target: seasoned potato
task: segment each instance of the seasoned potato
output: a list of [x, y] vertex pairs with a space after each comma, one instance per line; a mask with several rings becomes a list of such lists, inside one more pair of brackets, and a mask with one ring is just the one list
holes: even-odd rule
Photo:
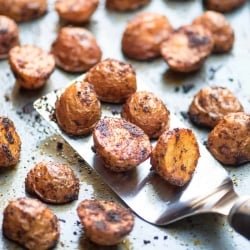
[[121, 116], [125, 119], [143, 129], [146, 134], [151, 138], [157, 138], [161, 135], [163, 131], [169, 128], [170, 113], [161, 99], [160, 99], [151, 92], [145, 91], [139, 91], [130, 96], [130, 97], [123, 106]]
[[144, 6], [150, 2], [150, 0], [136, 0], [138, 1], [130, 0], [106, 0], [106, 4], [107, 8], [112, 9], [110, 10], [121, 11], [130, 11], [135, 10], [143, 6]]
[[17, 25], [14, 20], [11, 19], [5, 16], [0, 15], [0, 59], [4, 59], [8, 57], [9, 50], [14, 47], [18, 45], [19, 45], [19, 30]]
[[224, 53], [229, 51], [232, 49], [234, 42], [234, 32], [231, 26], [226, 19], [224, 15], [214, 11], [206, 11], [205, 13], [198, 17], [193, 21], [193, 24], [202, 25], [210, 31], [213, 37], [214, 43], [213, 53]]
[[97, 8], [100, 0], [56, 0], [55, 5], [55, 9], [59, 15], [61, 19], [74, 24], [83, 23], [89, 21], [90, 18]]
[[79, 191], [80, 186], [79, 185], [79, 179], [75, 177], [74, 173], [71, 168], [67, 165], [54, 162], [41, 162], [37, 163], [33, 169], [29, 171], [25, 180], [25, 187], [27, 192], [33, 195], [35, 195], [40, 199], [45, 202], [57, 204], [61, 204], [69, 202], [77, 199]]
[[170, 69], [179, 72], [190, 72], [198, 70], [203, 64], [205, 60], [212, 51], [214, 46], [213, 38], [209, 30], [200, 25], [190, 25], [186, 26], [183, 26], [172, 33], [166, 41], [162, 43], [161, 48], [161, 53], [164, 59], [168, 65]]
[[130, 64], [126, 63], [113, 59], [107, 59], [100, 62], [88, 71], [86, 75], [85, 80], [94, 86], [94, 89], [98, 97], [101, 101], [113, 103], [121, 103], [125, 101], [129, 96], [135, 92], [137, 87], [136, 80], [136, 76], [135, 72], [133, 68]]
[[18, 22], [20, 22], [32, 20], [37, 18], [40, 17], [46, 13], [47, 9], [47, 0], [31, 0], [33, 1], [27, 0], [0, 0], [0, 14], [7, 16], [13, 19]]
[[234, 10], [243, 5], [246, 1], [247, 0], [204, 0], [205, 4], [207, 8], [207, 9], [216, 11], [224, 13], [225, 12], [230, 12]]
[[237, 113], [231, 113], [224, 116], [209, 134], [207, 144], [207, 148], [216, 159], [222, 163], [228, 165], [238, 165], [250, 161], [250, 115], [243, 112], [239, 112]]
[[229, 113], [243, 111], [243, 107], [235, 95], [228, 89], [224, 87], [219, 87], [215, 86], [213, 87], [206, 87], [200, 90], [194, 97], [193, 101], [189, 107], [189, 111], [188, 113], [191, 121], [199, 126], [203, 126], [213, 128], [219, 121], [223, 116]]
[[3, 167], [9, 167], [15, 165], [19, 161], [21, 148], [21, 141], [19, 136], [17, 132], [16, 131], [14, 124], [11, 120], [6, 117], [0, 117], [0, 168]]
[[55, 61], [53, 56], [42, 49], [33, 45], [25, 45], [21, 46], [17, 46], [11, 49], [9, 53], [9, 63], [12, 70], [17, 80], [21, 87], [25, 88], [30, 90], [39, 88], [43, 86], [52, 73], [55, 67]]
[[70, 135], [76, 136], [81, 135], [87, 135], [92, 132], [97, 122], [101, 116], [101, 106], [99, 101], [94, 91], [92, 86], [88, 83], [83, 81], [79, 81], [72, 84], [68, 87], [65, 90], [56, 102], [55, 107], [55, 114], [57, 122], [61, 129]]
[[122, 41], [122, 50], [125, 55], [133, 59], [140, 60], [145, 60], [152, 59], [156, 58], [160, 56], [160, 47], [161, 43], [167, 39], [172, 31], [172, 27], [166, 16], [157, 13], [149, 12], [145, 12], [137, 15], [128, 23], [123, 34]]
[[148, 158], [151, 152], [151, 145], [148, 136], [144, 132], [144, 131], [135, 125], [123, 119], [119, 118], [105, 117], [98, 122], [93, 132], [94, 147], [97, 153], [102, 159], [106, 167], [116, 172], [121, 172], [129, 170], [134, 168]]
[[11, 240], [15, 241], [24, 247], [30, 250], [45, 250], [50, 249], [55, 246], [58, 240], [59, 236], [59, 223], [57, 218], [55, 214], [45, 205], [39, 201], [35, 199], [27, 198], [18, 198], [18, 199], [10, 201], [4, 211], [3, 218], [3, 222], [2, 227], [4, 236]]
[[189, 182], [195, 170], [200, 155], [199, 151], [199, 147], [194, 134], [190, 129], [182, 128], [176, 128], [176, 129], [165, 131], [159, 138], [155, 147], [152, 152], [151, 157], [151, 163], [155, 172], [168, 182], [173, 185], [182, 186]]
[[73, 72], [84, 72], [93, 66], [101, 60], [102, 53], [100, 48], [91, 32], [86, 29], [78, 27], [63, 27], [60, 31], [55, 41], [53, 42], [51, 50], [55, 57], [56, 65], [66, 71]]
[[119, 243], [132, 231], [134, 224], [134, 217], [132, 213], [129, 209], [123, 207], [113, 202], [101, 200], [84, 200], [78, 205], [77, 210], [78, 215], [83, 226], [85, 234], [89, 239], [97, 244], [102, 245], [114, 245]]

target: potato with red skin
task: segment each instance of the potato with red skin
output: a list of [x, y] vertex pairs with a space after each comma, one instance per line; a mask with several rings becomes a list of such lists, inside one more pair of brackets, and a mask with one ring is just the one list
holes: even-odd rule
[[223, 14], [213, 11], [207, 11], [200, 16], [194, 19], [193, 24], [200, 25], [201, 25], [208, 29], [211, 33], [213, 37], [214, 43], [213, 53], [224, 53], [228, 52], [232, 49], [234, 42], [235, 39], [234, 32], [231, 26]]
[[55, 5], [54, 7], [58, 14], [61, 19], [67, 22], [75, 24], [79, 24], [84, 23], [90, 20], [91, 17], [97, 8], [99, 4], [99, 0], [56, 0]]
[[33, 1], [27, 0], [0, 0], [0, 14], [3, 15], [7, 16], [11, 18], [17, 22], [21, 22], [33, 20], [38, 18], [44, 15], [47, 11], [48, 6], [47, 4], [47, 0], [31, 0]]
[[188, 110], [189, 117], [192, 122], [198, 126], [204, 126], [209, 128], [213, 128], [219, 121], [223, 116], [229, 113], [238, 112], [243, 112], [243, 107], [235, 95], [228, 89], [224, 87], [212, 86], [214, 87], [205, 87], [200, 90], [194, 97], [189, 107], [189, 112]]
[[34, 168], [29, 171], [26, 177], [25, 182], [25, 188], [27, 192], [38, 197], [42, 201], [53, 204], [62, 204], [70, 202], [74, 200], [78, 199], [79, 189], [80, 188], [79, 184], [79, 180], [74, 174], [73, 170], [67, 165], [54, 162], [41, 162], [36, 164]]
[[23, 88], [29, 90], [37, 89], [42, 87], [53, 72], [55, 67], [55, 61], [53, 55], [36, 46], [32, 45], [24, 45], [20, 46], [17, 46], [11, 49], [9, 53], [9, 63], [12, 70], [16, 78], [19, 85]]
[[96, 244], [108, 246], [114, 245], [119, 243], [132, 231], [134, 224], [134, 217], [130, 209], [125, 208], [113, 202], [102, 200], [84, 200], [77, 206], [77, 211], [80, 221], [83, 226], [86, 237]]
[[182, 128], [177, 128], [165, 131], [159, 138], [156, 145], [152, 151], [151, 158], [151, 164], [155, 172], [170, 184], [178, 186], [182, 186], [186, 184], [190, 181], [195, 170], [200, 156], [199, 150], [199, 146], [194, 134], [190, 129]]
[[205, 0], [205, 5], [207, 9], [216, 11], [224, 13], [230, 12], [238, 8], [243, 5], [246, 1], [247, 0]]
[[169, 128], [170, 118], [170, 113], [161, 99], [157, 97], [154, 93], [146, 91], [140, 91], [131, 95], [129, 99], [125, 103], [122, 108], [121, 116], [128, 121], [134, 124], [143, 129], [146, 134], [152, 139], [158, 138], [165, 130]]
[[7, 206], [4, 210], [3, 217], [3, 225], [2, 223], [3, 235], [7, 238], [16, 242], [27, 249], [32, 250], [45, 250], [50, 249], [55, 246], [58, 240], [60, 231], [59, 222], [56, 216], [52, 211], [52, 210], [38, 200], [29, 198], [19, 198], [9, 202]]
[[7, 168], [13, 166], [17, 164], [20, 158], [21, 144], [21, 140], [17, 132], [14, 124], [13, 121], [6, 117], [0, 117], [0, 168]]
[[69, 135], [74, 136], [85, 136], [91, 133], [99, 119], [101, 118], [101, 107], [100, 102], [97, 97], [92, 85], [84, 81], [76, 81], [68, 87], [63, 92], [56, 102], [55, 107], [55, 114], [56, 120], [60, 128]]
[[76, 27], [65, 27], [60, 30], [58, 35], [56, 39], [52, 44], [51, 51], [55, 58], [56, 64], [59, 68], [69, 72], [84, 72], [88, 70], [101, 60], [102, 52], [95, 38], [91, 32], [84, 28]]
[[219, 161], [223, 164], [236, 166], [250, 161], [250, 115], [243, 112], [239, 112], [235, 113], [231, 113], [224, 116], [208, 135], [207, 147], [211, 154]]
[[125, 55], [130, 58], [137, 60], [147, 60], [156, 58], [160, 56], [160, 46], [162, 42], [166, 40], [169, 36], [173, 29], [169, 21], [166, 16], [157, 13], [151, 12], [144, 12], [138, 14], [131, 20], [130, 20], [125, 29], [122, 38], [122, 50]]
[[148, 158], [151, 152], [151, 146], [150, 141], [148, 137], [144, 132], [144, 131], [135, 125], [121, 118], [105, 117], [98, 122], [93, 132], [93, 136], [94, 146], [96, 152], [101, 158], [103, 160], [104, 166], [113, 171], [118, 172], [122, 172], [127, 171], [133, 169]]
[[161, 44], [161, 54], [171, 70], [179, 72], [190, 72], [195, 71], [201, 68], [206, 58], [211, 54], [214, 44], [212, 35], [210, 31], [200, 25], [189, 25], [181, 27], [172, 33], [166, 41]]
[[18, 45], [19, 45], [19, 29], [15, 21], [10, 18], [6, 16], [0, 15], [0, 59], [4, 59], [8, 57], [8, 52], [9, 54], [10, 49]]
[[89, 70], [86, 74], [85, 80], [94, 86], [94, 89], [99, 99], [104, 102], [115, 103], [122, 103], [132, 94], [136, 91], [137, 87], [136, 72], [135, 74], [134, 68], [130, 64], [122, 62], [118, 60], [109, 58], [100, 62]]
[[149, 0], [136, 0], [138, 1], [130, 0], [106, 0], [106, 7], [111, 10], [123, 12], [124, 11], [132, 11], [140, 8], [146, 5], [151, 1]]

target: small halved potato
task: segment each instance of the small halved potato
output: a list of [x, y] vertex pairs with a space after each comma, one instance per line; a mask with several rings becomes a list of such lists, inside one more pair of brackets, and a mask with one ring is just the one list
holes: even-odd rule
[[176, 128], [176, 129], [165, 131], [159, 138], [155, 147], [152, 152], [151, 157], [151, 163], [156, 173], [157, 173], [164, 179], [171, 184], [179, 186], [185, 185], [191, 178], [195, 170], [198, 160], [200, 156], [198, 144], [194, 134], [190, 129], [182, 128]]
[[130, 11], [135, 10], [139, 8], [144, 6], [150, 2], [150, 0], [116, 0], [106, 0], [106, 4], [107, 8], [112, 9], [110, 10], [121, 11]]
[[243, 5], [246, 1], [247, 0], [204, 0], [205, 4], [207, 9], [216, 11], [224, 13], [225, 12], [230, 12], [238, 8]]

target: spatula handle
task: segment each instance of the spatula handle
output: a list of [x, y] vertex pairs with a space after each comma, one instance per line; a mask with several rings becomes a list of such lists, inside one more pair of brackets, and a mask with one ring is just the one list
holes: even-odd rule
[[246, 197], [248, 198], [239, 198], [234, 205], [230, 211], [228, 219], [231, 226], [239, 233], [244, 236], [249, 240], [250, 240], [250, 197]]

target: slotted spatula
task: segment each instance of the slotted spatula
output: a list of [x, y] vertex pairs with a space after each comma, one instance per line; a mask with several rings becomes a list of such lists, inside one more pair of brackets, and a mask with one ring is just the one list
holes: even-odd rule
[[[210, 154], [204, 146], [200, 144], [200, 151], [201, 155], [195, 172], [190, 182], [184, 187], [176, 187], [168, 184], [156, 174], [150, 170], [151, 166], [149, 160], [138, 166], [135, 170], [123, 173], [114, 173], [106, 169], [97, 155], [92, 150], [93, 143], [92, 136], [77, 138], [73, 138], [61, 131], [57, 124], [52, 118], [57, 97], [64, 91], [62, 89], [52, 92], [34, 102], [34, 107], [40, 114], [72, 147], [86, 162], [92, 168], [97, 171], [107, 185], [141, 218], [150, 223], [157, 225], [166, 225], [173, 222], [192, 215], [202, 213], [218, 213], [228, 216], [229, 223], [234, 229], [249, 239], [250, 239], [250, 197], [239, 197], [234, 190], [232, 181], [225, 170]], [[108, 105], [106, 104], [102, 106], [102, 116], [118, 116], [122, 106], [116, 105]], [[182, 127], [186, 126], [173, 115], [171, 115], [171, 128]], [[138, 89], [145, 89], [139, 82], [138, 83]], [[81, 80], [83, 75], [72, 82]]]

